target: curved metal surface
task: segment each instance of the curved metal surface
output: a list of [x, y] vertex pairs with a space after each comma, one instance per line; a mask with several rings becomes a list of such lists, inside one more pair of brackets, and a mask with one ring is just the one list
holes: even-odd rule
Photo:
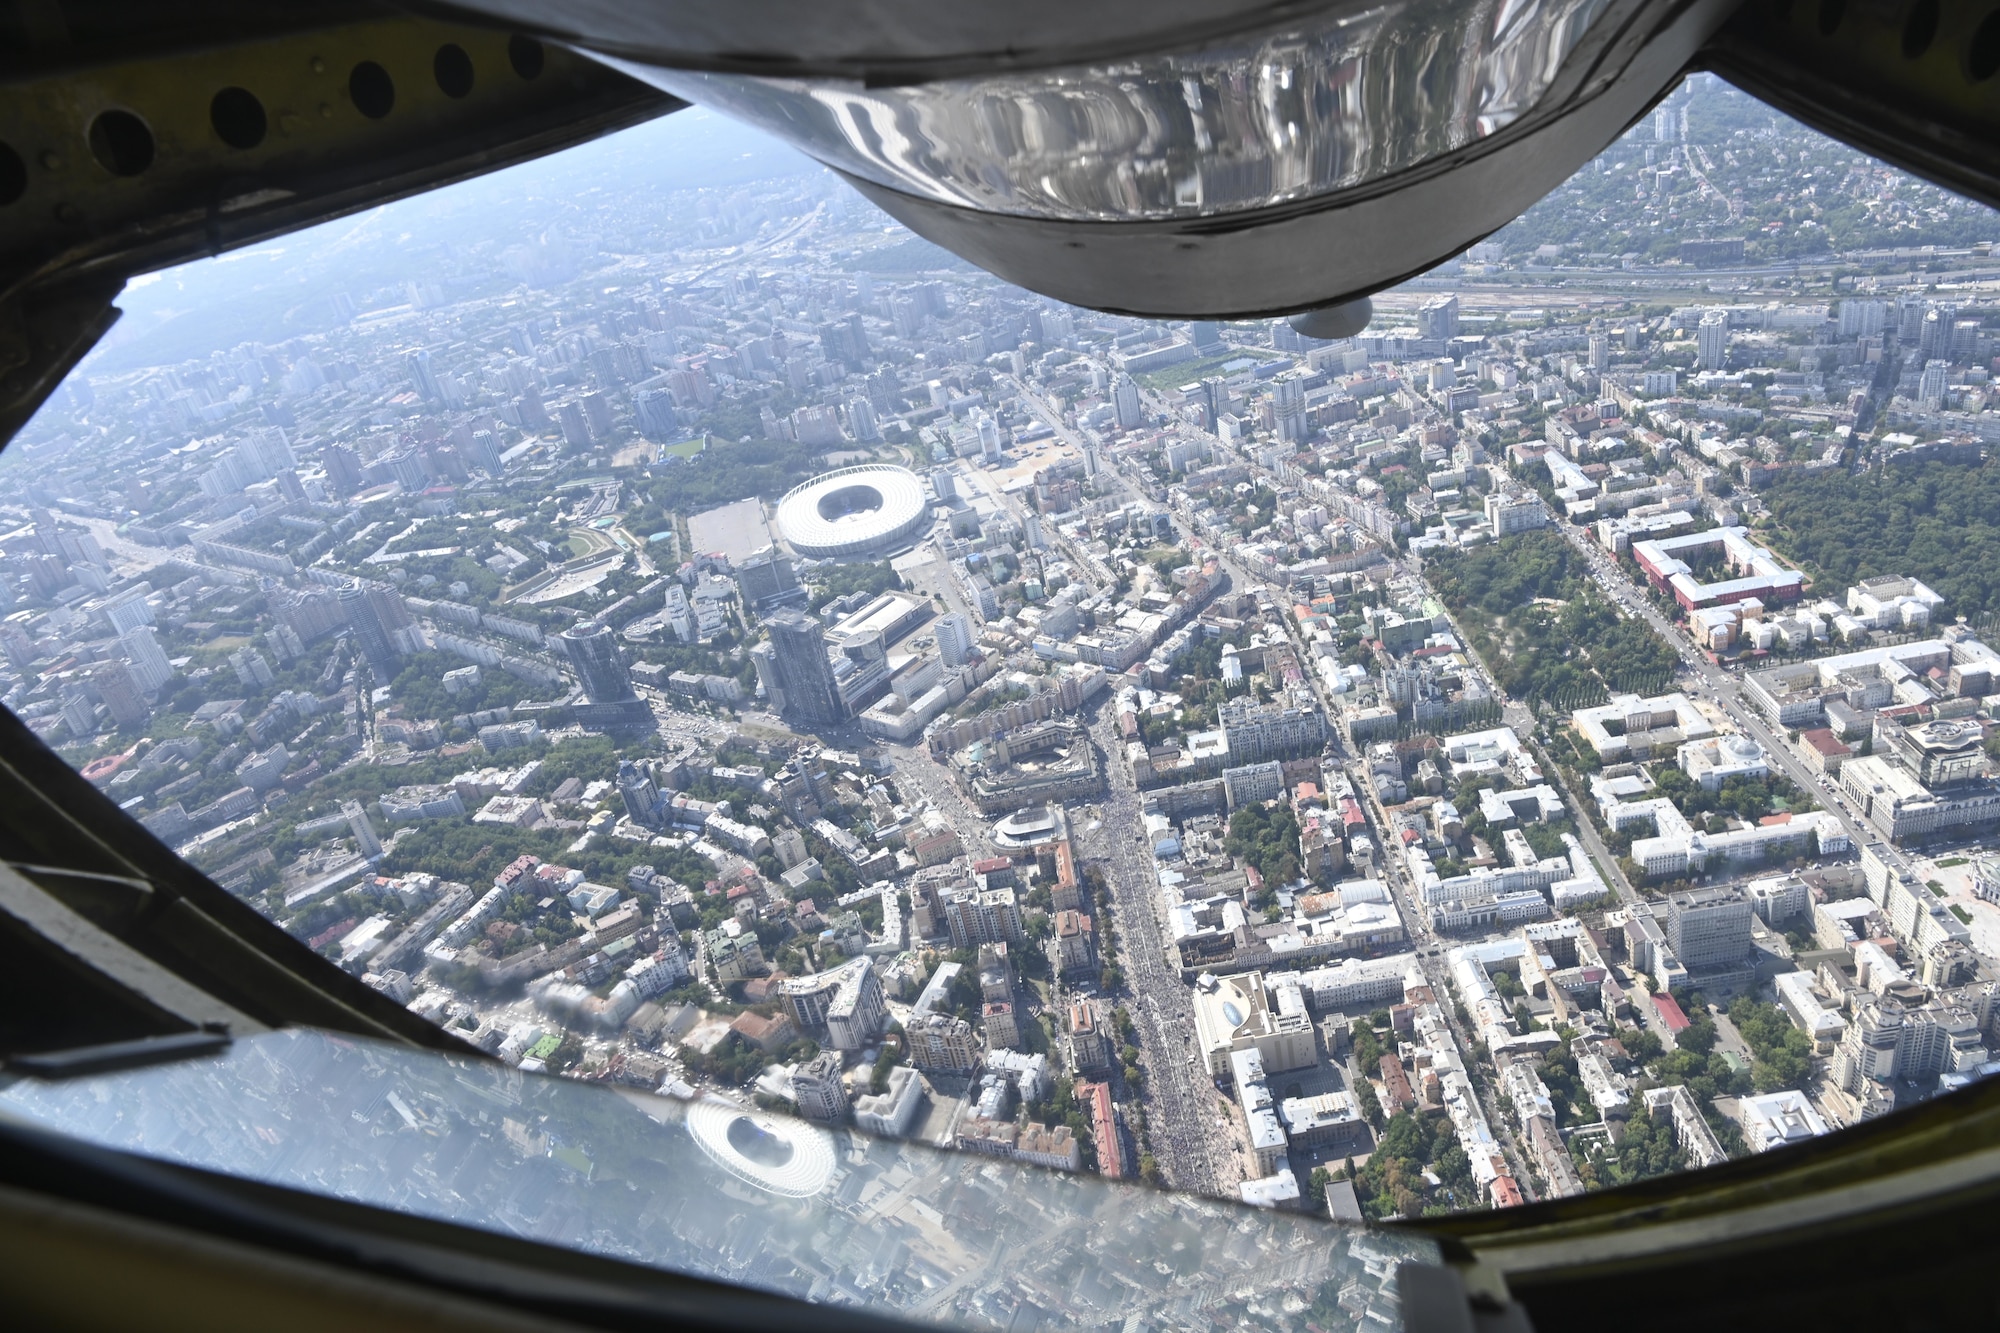
[[[1606, 11], [1574, 47], [1541, 102], [1513, 123], [1465, 145], [1325, 193], [1307, 194], [1264, 207], [1122, 221], [1029, 216], [949, 203], [853, 174], [846, 178], [875, 204], [924, 237], [1015, 284], [1071, 304], [1150, 318], [1245, 318], [1287, 314], [1363, 297], [1426, 270], [1514, 219], [1610, 142], [1668, 88], [1700, 45], [1732, 12], [1739, 0], [1687, 0], [1682, 4], [1629, 6]], [[685, 87], [674, 74], [653, 70], [645, 77]]]
[[768, 130], [849, 176], [930, 201], [987, 212], [1057, 220], [1117, 222], [1217, 216], [1322, 196], [1397, 173], [1495, 135], [1533, 110], [1551, 93], [1596, 23], [1613, 27], [1645, 7], [1630, 0], [1397, 0], [1327, 14], [1192, 51], [1046, 71], [876, 89], [853, 83], [705, 74], [613, 61], [635, 77]]
[[1990, 5], [1969, 0], [1907, 0], [1879, 5], [1752, 0], [1698, 56], [1698, 63], [1787, 115], [1884, 161], [1990, 206], [2000, 207], [2000, 22]]
[[1358, 12], [1368, 0], [1159, 0], [1075, 4], [1067, 0], [1019, 0], [1011, 4], [937, 4], [930, 0], [874, 0], [864, 5], [828, 5], [816, 0], [745, 0], [732, 4], [693, 4], [668, 0], [575, 0], [558, 8], [528, 0], [430, 0], [415, 7], [535, 32], [612, 56], [673, 68], [781, 77], [850, 79], [881, 86], [1053, 67], [1181, 49], [1335, 12]]

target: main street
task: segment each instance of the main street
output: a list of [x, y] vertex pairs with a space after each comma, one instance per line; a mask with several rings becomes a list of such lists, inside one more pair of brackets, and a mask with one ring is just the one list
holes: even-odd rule
[[1217, 1099], [1196, 1041], [1190, 992], [1177, 968], [1169, 965], [1157, 883], [1144, 842], [1140, 794], [1122, 760], [1115, 714], [1107, 707], [1092, 734], [1105, 758], [1108, 791], [1098, 829], [1077, 831], [1078, 853], [1101, 863], [1112, 898], [1120, 964], [1134, 1000], [1129, 1004], [1147, 1061], [1146, 1111], [1150, 1146], [1169, 1184], [1180, 1189], [1212, 1194], [1232, 1193], [1238, 1174], [1232, 1163], [1218, 1161]]

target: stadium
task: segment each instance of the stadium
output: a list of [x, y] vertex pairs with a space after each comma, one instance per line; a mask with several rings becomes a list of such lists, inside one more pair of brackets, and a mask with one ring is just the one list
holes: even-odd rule
[[923, 530], [931, 518], [921, 479], [908, 469], [890, 464], [866, 464], [828, 472], [791, 490], [778, 502], [776, 518], [782, 535], [795, 552], [804, 557], [827, 558], [875, 553], [908, 539]]

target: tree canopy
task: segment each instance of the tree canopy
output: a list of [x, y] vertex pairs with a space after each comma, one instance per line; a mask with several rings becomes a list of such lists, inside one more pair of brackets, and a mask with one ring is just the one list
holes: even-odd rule
[[1284, 805], [1246, 806], [1238, 809], [1231, 817], [1225, 850], [1254, 867], [1267, 885], [1275, 886], [1292, 883], [1300, 878], [1299, 825], [1292, 811]]
[[1571, 708], [1603, 699], [1608, 691], [1648, 692], [1665, 687], [1675, 667], [1675, 652], [1640, 618], [1623, 614], [1592, 584], [1587, 563], [1559, 532], [1544, 528], [1476, 548], [1435, 552], [1426, 561], [1425, 576], [1508, 695]]
[[1935, 462], [1856, 475], [1844, 469], [1787, 469], [1763, 496], [1776, 525], [1765, 535], [1773, 547], [1807, 568], [1824, 585], [1816, 590], [1835, 597], [1860, 579], [1879, 576], [1917, 577], [1945, 598], [1952, 612], [1969, 615], [2000, 611], [2000, 462], [1990, 460], [1978, 468]]

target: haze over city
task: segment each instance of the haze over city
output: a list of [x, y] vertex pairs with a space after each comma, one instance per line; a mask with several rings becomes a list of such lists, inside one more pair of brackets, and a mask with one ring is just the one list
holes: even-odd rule
[[[1375, 300], [1371, 326], [1337, 342], [1304, 338], [1285, 321], [1142, 321], [1066, 306], [998, 281], [905, 230], [802, 155], [697, 109], [547, 159], [133, 283], [119, 324], [0, 459], [0, 684], [7, 706], [147, 829], [318, 953], [509, 1065], [985, 1155], [1350, 1221], [1519, 1206], [1794, 1144], [1992, 1074], [2000, 964], [1995, 617], [2000, 608], [1993, 214], [1821, 138], [1700, 75], [1522, 220]], [[1008, 1287], [921, 1210], [891, 1151], [854, 1139], [850, 1208], [924, 1231], [926, 1244], [765, 1275], [778, 1290], [895, 1291], [916, 1312], [1010, 1318]], [[1290, 1314], [1358, 1327], [1392, 1268], [1357, 1239]], [[382, 1095], [355, 1105], [354, 1129], [284, 1167], [308, 1175], [420, 1120]], [[1201, 1240], [1161, 1203], [1163, 1289], [1202, 1301]], [[481, 1161], [558, 1160], [563, 1144], [516, 1120], [479, 1138]], [[1044, 1301], [1126, 1310], [1050, 1258]], [[301, 1080], [345, 1057], [304, 1038], [287, 1046]], [[759, 1161], [724, 1127], [714, 1159], [739, 1176]], [[555, 1191], [520, 1209], [525, 1231], [562, 1225]], [[477, 1123], [441, 1090], [428, 1133]], [[680, 1218], [689, 1247], [729, 1244]]]

